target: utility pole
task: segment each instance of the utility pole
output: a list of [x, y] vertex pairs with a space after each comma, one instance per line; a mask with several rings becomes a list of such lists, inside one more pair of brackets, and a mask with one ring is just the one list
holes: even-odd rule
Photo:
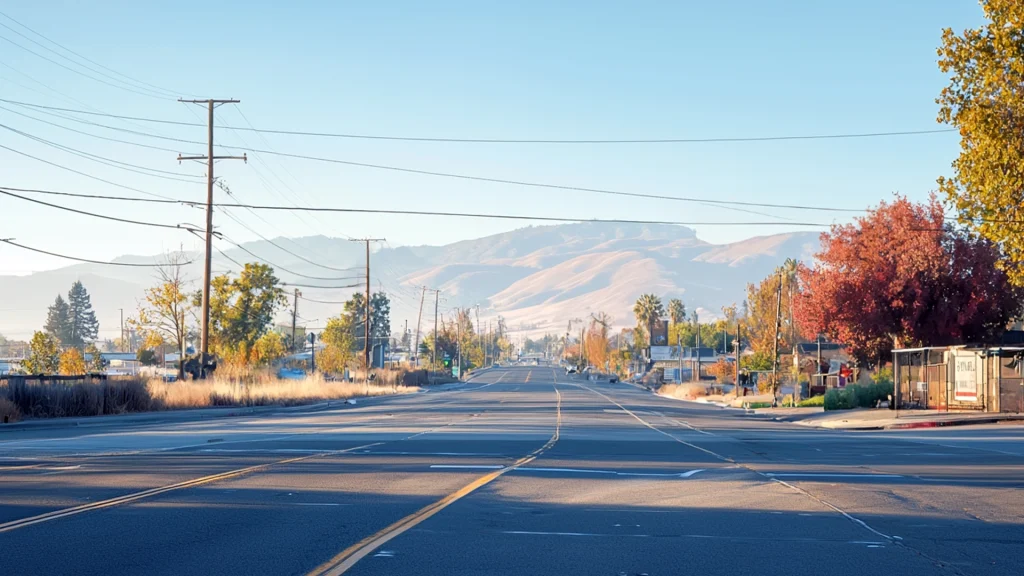
[[419, 364], [418, 353], [419, 339], [421, 327], [422, 315], [424, 301], [427, 288], [422, 286], [421, 299], [419, 309], [416, 334], [414, 340], [414, 350], [411, 352], [414, 356], [415, 360], [415, 364], [418, 368]]
[[439, 300], [439, 294], [440, 290], [434, 290], [435, 294], [435, 310], [434, 329], [434, 333], [432, 351], [432, 370], [434, 365], [436, 365], [437, 339], [438, 306]]
[[457, 364], [459, 373], [458, 378], [461, 382], [462, 376], [462, 367], [461, 344], [461, 323], [460, 319], [461, 315], [461, 309], [456, 316], [457, 338]]
[[123, 308], [118, 309], [120, 312], [121, 340], [120, 344], [121, 352], [124, 352], [125, 336], [124, 322], [123, 313]]
[[364, 238], [360, 239], [349, 239], [355, 242], [364, 242], [366, 249], [365, 272], [366, 276], [365, 295], [364, 347], [363, 352], [365, 373], [365, 377], [369, 380], [370, 364], [371, 366], [370, 355], [372, 350], [370, 341], [371, 325], [370, 262], [370, 242], [380, 242], [386, 240], [383, 238]]
[[696, 363], [691, 362], [691, 367], [695, 368], [690, 378], [694, 381], [700, 381], [700, 368], [701, 364], [700, 357], [700, 347], [701, 347], [699, 318], [698, 313], [694, 309], [694, 321], [696, 329], [696, 338], [695, 343], [696, 345], [694, 351], [696, 355]]
[[740, 322], [738, 316], [736, 319], [736, 338], [734, 342], [735, 356], [735, 382], [734, 388], [736, 396], [739, 396], [740, 380], [740, 351], [741, 347], [740, 340]]
[[297, 330], [296, 332], [297, 316], [297, 303], [300, 293], [297, 287], [294, 291], [293, 315], [292, 322], [292, 331], [291, 350], [294, 354], [296, 347], [296, 338]]
[[215, 160], [226, 159], [240, 159], [247, 162], [247, 158], [245, 154], [241, 156], [214, 156], [214, 111], [217, 106], [228, 103], [240, 103], [237, 99], [219, 99], [191, 100], [179, 99], [179, 102], [206, 105], [208, 109], [208, 147], [206, 156], [183, 156], [179, 154], [178, 161], [189, 160], [207, 161], [207, 192], [206, 215], [205, 250], [204, 275], [202, 294], [200, 373], [205, 378], [205, 369], [209, 347], [209, 326], [210, 304], [211, 269], [213, 226], [213, 214], [214, 166]]
[[777, 305], [777, 311], [775, 325], [775, 336], [773, 344], [773, 366], [772, 370], [773, 378], [773, 386], [775, 389], [773, 396], [773, 406], [777, 401], [775, 397], [780, 388], [778, 380], [778, 342], [781, 319], [782, 273], [780, 269], [778, 276]]

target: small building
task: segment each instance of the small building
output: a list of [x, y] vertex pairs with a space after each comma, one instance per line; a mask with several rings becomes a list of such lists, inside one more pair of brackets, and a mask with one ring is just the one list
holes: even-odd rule
[[1024, 360], [1024, 346], [1016, 345], [960, 345], [956, 346], [911, 348], [893, 350], [894, 393], [896, 406], [904, 408], [923, 408], [943, 410], [975, 410], [991, 412], [1024, 412], [1024, 378], [1021, 373]]

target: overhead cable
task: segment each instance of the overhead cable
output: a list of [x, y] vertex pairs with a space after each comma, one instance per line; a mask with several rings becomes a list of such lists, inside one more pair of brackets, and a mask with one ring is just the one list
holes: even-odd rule
[[[103, 265], [130, 267], [137, 267], [158, 268], [164, 266], [164, 264], [150, 264], [136, 263], [114, 262], [107, 262], [87, 259], [55, 253], [17, 243], [10, 239], [0, 239], [1, 242], [20, 248], [34, 252], [79, 262]], [[192, 264], [195, 260], [191, 260], [180, 264], [185, 265]]]
[[[605, 139], [536, 139], [432, 137], [343, 133], [273, 129], [261, 129], [253, 127], [218, 125], [219, 128], [248, 131], [267, 134], [353, 139], [459, 143], [510, 144], [671, 144], [759, 142], [805, 140], [851, 139], [924, 135], [955, 132], [955, 129], [934, 129], [794, 135], [747, 136], [741, 137]], [[184, 126], [205, 127], [205, 124], [135, 116], [129, 116], [54, 107], [48, 108], [56, 110], [128, 120]], [[37, 104], [20, 103], [29, 106], [45, 107]]]

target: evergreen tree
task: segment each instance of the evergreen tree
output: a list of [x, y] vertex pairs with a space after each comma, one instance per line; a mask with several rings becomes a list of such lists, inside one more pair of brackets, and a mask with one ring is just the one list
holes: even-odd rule
[[65, 346], [69, 344], [71, 335], [70, 326], [70, 310], [68, 305], [61, 295], [57, 294], [54, 304], [48, 307], [47, 318], [44, 328], [44, 332], [49, 335], [57, 339], [60, 345]]
[[99, 325], [92, 307], [90, 297], [87, 291], [80, 281], [75, 281], [68, 294], [69, 341], [62, 341], [63, 345], [82, 349], [86, 343], [96, 339]]

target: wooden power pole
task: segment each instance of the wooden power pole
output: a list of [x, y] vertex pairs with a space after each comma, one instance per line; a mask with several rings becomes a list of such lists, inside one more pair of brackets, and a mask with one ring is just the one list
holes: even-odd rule
[[293, 354], [296, 349], [296, 335], [297, 313], [297, 304], [298, 298], [300, 294], [299, 290], [294, 288], [294, 294], [292, 326], [292, 331], [291, 350]]
[[385, 238], [364, 238], [362, 239], [351, 239], [351, 241], [360, 242], [364, 242], [366, 249], [365, 272], [366, 277], [365, 292], [364, 334], [364, 347], [363, 351], [365, 374], [367, 379], [369, 378], [371, 345], [370, 342], [371, 324], [370, 263], [370, 242], [376, 242], [385, 241]]
[[422, 289], [421, 298], [417, 322], [416, 333], [414, 340], [414, 349], [412, 352], [417, 368], [419, 365], [418, 359], [419, 343], [419, 339], [421, 327], [422, 315], [424, 301], [427, 288], [424, 286]]
[[183, 156], [179, 154], [178, 161], [188, 160], [207, 161], [207, 191], [205, 245], [204, 278], [202, 291], [200, 374], [205, 377], [205, 369], [209, 348], [209, 326], [210, 304], [211, 269], [213, 227], [213, 193], [215, 180], [214, 173], [214, 166], [215, 160], [228, 159], [240, 159], [247, 162], [247, 155], [237, 156], [214, 156], [214, 111], [217, 106], [228, 103], [240, 103], [237, 99], [207, 99], [203, 100], [191, 99], [179, 99], [179, 102], [206, 105], [208, 110], [208, 147], [206, 156]]

